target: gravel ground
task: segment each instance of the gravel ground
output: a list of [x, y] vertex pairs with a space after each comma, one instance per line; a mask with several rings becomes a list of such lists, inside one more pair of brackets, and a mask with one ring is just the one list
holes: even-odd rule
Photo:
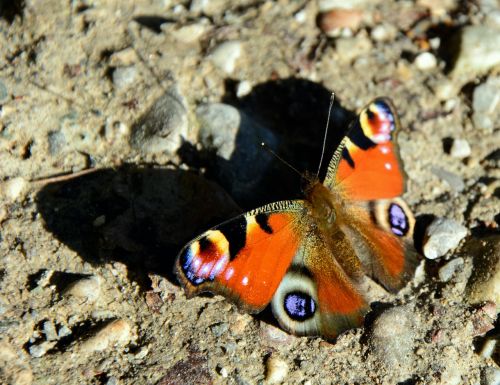
[[[500, 5], [498, 1], [418, 0], [411, 1], [323, 0], [238, 1], [216, 0], [61, 1], [13, 0], [0, 5], [0, 383], [18, 385], [41, 384], [378, 384], [500, 384], [499, 312], [500, 308], [500, 166]], [[332, 90], [335, 96], [326, 155], [330, 155], [357, 110], [378, 95], [392, 98], [403, 122], [399, 142], [409, 184], [405, 197], [417, 218], [426, 258], [408, 286], [393, 296], [374, 284], [372, 309], [363, 327], [345, 332], [333, 344], [318, 338], [297, 338], [280, 330], [268, 311], [255, 316], [242, 314], [221, 296], [203, 296], [187, 300], [171, 272], [174, 260], [182, 245], [201, 231], [237, 213], [272, 201], [300, 197], [300, 178], [258, 146], [261, 140], [300, 170], [316, 170]]]

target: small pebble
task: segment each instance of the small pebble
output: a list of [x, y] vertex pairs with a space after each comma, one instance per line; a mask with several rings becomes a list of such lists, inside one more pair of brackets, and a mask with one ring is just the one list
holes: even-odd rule
[[63, 325], [59, 328], [58, 333], [58, 338], [62, 338], [71, 335], [72, 333], [71, 329], [69, 329], [69, 327], [65, 325]]
[[418, 69], [423, 71], [427, 71], [435, 69], [437, 65], [437, 60], [435, 56], [431, 53], [429, 52], [423, 52], [418, 55], [415, 59], [415, 64]]
[[108, 378], [105, 384], [108, 385], [119, 385], [120, 383], [119, 379], [113, 376], [112, 376]]
[[210, 327], [211, 331], [214, 335], [216, 337], [220, 337], [227, 332], [229, 328], [229, 324], [224, 322], [213, 325], [213, 326]]
[[51, 320], [47, 320], [43, 322], [42, 329], [44, 334], [47, 341], [51, 341], [59, 339], [58, 338], [58, 333], [57, 335], [56, 329], [52, 321]]
[[485, 368], [484, 369], [481, 376], [482, 378], [481, 385], [500, 385], [500, 368], [490, 366]]
[[500, 30], [484, 25], [474, 25], [465, 27], [459, 31], [456, 40], [460, 42], [458, 49], [459, 49], [452, 72], [452, 77], [462, 77], [466, 80], [475, 78], [479, 75], [484, 73], [500, 64]]
[[260, 326], [261, 325], [259, 333], [262, 340], [264, 344], [273, 347], [285, 346], [290, 345], [293, 341], [295, 337], [286, 332], [281, 329], [271, 325], [267, 324], [261, 322]]
[[48, 143], [48, 147], [49, 153], [53, 156], [57, 155], [66, 147], [67, 143], [64, 133], [60, 131], [52, 131], [47, 134]]
[[267, 384], [278, 384], [284, 381], [288, 373], [289, 368], [287, 363], [281, 359], [273, 355], [267, 359], [266, 364], [266, 371], [265, 380]]
[[138, 57], [136, 51], [131, 47], [115, 52], [110, 56], [109, 65], [113, 67], [126, 67], [130, 66], [138, 61]]
[[483, 358], [488, 359], [486, 358], [491, 358], [494, 353], [496, 348], [498, 344], [498, 340], [494, 338], [487, 338], [484, 342], [484, 343], [479, 353]]
[[233, 73], [236, 67], [237, 60], [241, 57], [243, 50], [241, 41], [228, 41], [221, 44], [214, 49], [210, 55], [210, 58], [214, 65], [220, 69], [224, 72], [229, 75]]
[[463, 159], [469, 157], [471, 154], [471, 148], [467, 140], [463, 139], [454, 139], [451, 146], [450, 150], [450, 154], [451, 156], [456, 158]]
[[199, 23], [194, 23], [178, 27], [174, 24], [167, 27], [162, 26], [162, 30], [173, 37], [176, 40], [182, 43], [188, 44], [192, 44], [200, 41], [207, 32], [210, 26], [205, 22], [197, 22]]
[[47, 353], [47, 351], [51, 349], [56, 345], [56, 341], [45, 341], [40, 343], [32, 345], [28, 349], [31, 356], [35, 358], [39, 358], [43, 356]]
[[415, 335], [414, 336], [415, 324], [415, 312], [405, 307], [401, 306], [386, 310], [375, 320], [372, 329], [370, 340], [371, 350], [386, 367], [392, 367], [399, 366], [403, 368], [410, 368], [414, 359], [413, 355]]
[[252, 84], [249, 81], [245, 80], [240, 82], [239, 82], [236, 89], [236, 96], [239, 98], [241, 98], [247, 95], [251, 92], [252, 88]]
[[500, 77], [490, 77], [487, 81], [481, 84], [474, 89], [472, 106], [473, 112], [472, 119], [475, 127], [477, 128], [491, 130], [494, 128], [499, 116], [498, 112], [500, 103]]
[[461, 257], [453, 259], [441, 267], [438, 272], [439, 279], [443, 282], [446, 282], [450, 280], [458, 269], [463, 266], [464, 262], [464, 258]]
[[374, 0], [318, 0], [318, 8], [320, 12], [327, 11], [336, 8], [340, 8], [351, 9], [355, 8], [362, 9], [369, 5], [374, 3]]
[[179, 148], [184, 140], [188, 135], [188, 118], [184, 98], [175, 87], [172, 87], [154, 103], [147, 113], [143, 115], [137, 123], [133, 125], [130, 140], [131, 146], [140, 151], [145, 155], [151, 155], [164, 152], [171, 153], [175, 153]]
[[140, 360], [144, 358], [148, 355], [149, 351], [149, 348], [146, 346], [142, 346], [139, 350], [134, 356], [134, 358]]
[[81, 351], [91, 353], [91, 352], [102, 351], [115, 346], [116, 345], [125, 345], [130, 341], [131, 335], [131, 328], [128, 322], [122, 319], [118, 319], [110, 322], [96, 331], [93, 335], [81, 343], [79, 347]]
[[68, 285], [63, 292], [64, 297], [72, 297], [90, 302], [94, 302], [98, 298], [100, 294], [100, 278], [97, 276], [92, 276], [88, 277], [82, 278]]
[[113, 70], [112, 75], [112, 80], [115, 87], [119, 89], [126, 88], [134, 83], [137, 76], [137, 68], [134, 66], [130, 66], [126, 67], [118, 67]]
[[373, 40], [379, 42], [385, 42], [394, 39], [396, 36], [398, 31], [397, 31], [396, 27], [391, 24], [381, 24], [376, 26], [371, 30], [371, 31], [370, 35]]
[[358, 29], [362, 22], [364, 14], [362, 10], [354, 9], [341, 9], [333, 9], [326, 12], [320, 14], [318, 23], [321, 30], [328, 36], [337, 36], [339, 30], [346, 28], [354, 31]]
[[423, 248], [424, 256], [429, 259], [436, 259], [444, 255], [449, 251], [457, 247], [460, 242], [467, 234], [467, 228], [456, 221], [445, 218], [435, 218], [430, 225], [426, 228]]
[[28, 182], [24, 178], [20, 177], [14, 177], [4, 182], [0, 183], [0, 193], [2, 193], [12, 201], [20, 201], [24, 199], [25, 194], [28, 187]]

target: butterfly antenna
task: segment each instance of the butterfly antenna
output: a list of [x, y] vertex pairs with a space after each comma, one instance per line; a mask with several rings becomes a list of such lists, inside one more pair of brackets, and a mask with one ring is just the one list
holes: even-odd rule
[[263, 142], [261, 142], [261, 146], [272, 155], [275, 157], [299, 175], [308, 179], [306, 175], [303, 173], [302, 173], [294, 167], [288, 162], [286, 161], [272, 150], [268, 145]]
[[331, 94], [330, 102], [328, 110], [328, 115], [325, 130], [322, 147], [321, 155], [316, 176], [316, 178], [319, 178], [319, 175], [322, 164], [324, 157], [325, 150], [328, 131], [331, 113], [335, 97], [335, 93], [333, 91]]

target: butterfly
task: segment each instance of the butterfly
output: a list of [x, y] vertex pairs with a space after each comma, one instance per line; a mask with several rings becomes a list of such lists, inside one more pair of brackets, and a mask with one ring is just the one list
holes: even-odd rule
[[330, 341], [347, 329], [360, 326], [370, 308], [361, 284], [364, 277], [369, 276], [393, 293], [403, 287], [412, 276], [418, 261], [418, 255], [413, 245], [414, 217], [408, 206], [400, 197], [405, 189], [405, 177], [396, 141], [400, 123], [392, 103], [388, 98], [377, 98], [363, 108], [334, 153], [322, 184], [317, 178], [310, 178], [304, 191], [304, 199], [275, 202], [242, 214], [215, 227], [198, 236], [181, 250], [176, 260], [174, 270], [188, 298], [203, 292], [222, 295], [246, 312], [259, 313], [270, 303], [274, 315], [281, 327], [294, 335], [320, 336]]

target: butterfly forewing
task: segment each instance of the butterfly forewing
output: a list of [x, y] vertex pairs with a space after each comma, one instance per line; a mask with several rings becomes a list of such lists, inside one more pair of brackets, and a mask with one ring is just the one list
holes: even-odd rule
[[204, 233], [186, 245], [180, 253], [176, 262], [176, 273], [189, 296], [202, 292], [210, 292], [227, 296], [245, 310], [251, 312], [259, 312], [268, 304], [297, 251], [300, 241], [300, 234], [297, 230], [298, 224], [305, 208], [301, 201], [284, 201], [268, 205], [239, 216], [220, 225]]

